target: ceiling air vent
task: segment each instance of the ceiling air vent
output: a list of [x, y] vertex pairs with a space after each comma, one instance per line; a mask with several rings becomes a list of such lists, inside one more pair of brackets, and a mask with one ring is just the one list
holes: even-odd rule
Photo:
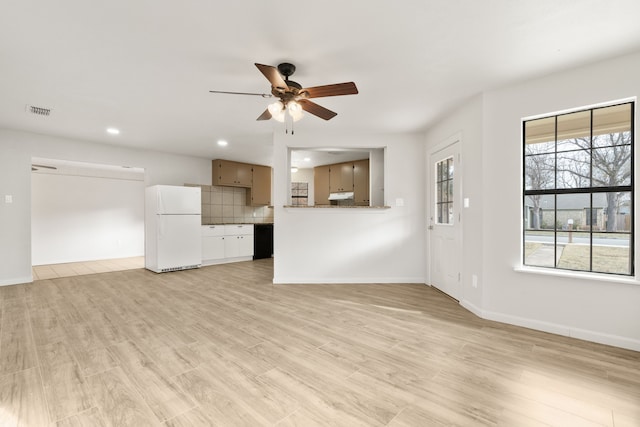
[[51, 113], [51, 109], [30, 105], [26, 105], [26, 112], [32, 114], [42, 116], [49, 116]]

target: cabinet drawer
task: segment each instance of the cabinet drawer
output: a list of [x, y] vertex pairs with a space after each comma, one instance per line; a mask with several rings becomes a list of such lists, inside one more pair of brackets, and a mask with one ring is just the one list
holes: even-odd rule
[[223, 225], [206, 225], [201, 227], [201, 232], [203, 237], [212, 236], [223, 236], [225, 233], [225, 226]]
[[253, 224], [228, 224], [224, 226], [224, 235], [253, 235], [254, 229]]

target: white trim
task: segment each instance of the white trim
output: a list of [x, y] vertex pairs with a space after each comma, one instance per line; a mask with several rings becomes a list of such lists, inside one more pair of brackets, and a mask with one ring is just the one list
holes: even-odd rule
[[634, 96], [632, 97], [624, 98], [612, 101], [601, 102], [584, 106], [561, 110], [554, 112], [550, 112], [528, 116], [520, 119], [522, 124], [526, 121], [560, 115], [569, 114], [575, 112], [579, 112], [584, 110], [601, 108], [631, 102], [636, 102], [638, 98]]
[[21, 284], [32, 283], [33, 281], [33, 276], [31, 275], [29, 276], [19, 277], [17, 278], [0, 280], [0, 286], [5, 286]]
[[377, 283], [392, 284], [425, 284], [424, 277], [351, 277], [336, 278], [310, 279], [307, 277], [302, 277], [298, 278], [294, 277], [289, 277], [279, 278], [273, 277], [273, 284], [373, 284]]
[[253, 255], [251, 256], [235, 257], [227, 258], [203, 260], [201, 267], [206, 267], [216, 265], [231, 263], [247, 261], [253, 261]]
[[640, 340], [609, 334], [586, 330], [549, 322], [540, 321], [535, 319], [530, 319], [512, 315], [482, 310], [480, 317], [485, 319], [527, 328], [569, 337], [588, 341], [638, 351], [640, 351]]
[[484, 319], [531, 329], [588, 341], [636, 351], [640, 351], [640, 340], [633, 339], [621, 336], [597, 332], [554, 323], [507, 314], [483, 310], [469, 302], [465, 300], [460, 302], [460, 305], [479, 317]]
[[481, 318], [484, 318], [483, 311], [482, 309], [473, 304], [467, 300], [461, 300], [459, 303], [461, 306], [471, 312], [477, 316]]
[[640, 286], [640, 281], [637, 277], [631, 276], [624, 276], [611, 274], [574, 271], [551, 268], [537, 267], [519, 265], [519, 266], [514, 267], [514, 271], [521, 273], [546, 275], [567, 278], [585, 280], [592, 280], [602, 282], [606, 282], [619, 283]]

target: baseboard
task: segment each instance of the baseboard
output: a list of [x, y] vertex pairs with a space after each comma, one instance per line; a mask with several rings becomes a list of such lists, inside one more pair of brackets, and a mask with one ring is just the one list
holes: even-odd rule
[[460, 305], [477, 316], [481, 318], [485, 318], [483, 314], [483, 310], [466, 300], [461, 300], [459, 303]]
[[572, 328], [570, 336], [579, 339], [623, 348], [636, 351], [640, 351], [640, 340], [636, 340], [628, 338], [609, 334], [605, 334], [577, 328]]
[[424, 277], [374, 277], [357, 278], [352, 277], [338, 278], [311, 279], [308, 277], [283, 277], [273, 277], [273, 284], [364, 284], [383, 283], [387, 284], [400, 283], [423, 284], [425, 283]]
[[19, 284], [32, 283], [33, 281], [33, 276], [27, 276], [23, 277], [10, 279], [4, 279], [0, 280], [0, 286], [6, 286]]
[[627, 349], [636, 351], [640, 351], [640, 340], [609, 334], [577, 328], [569, 326], [510, 315], [502, 313], [481, 310], [467, 302], [461, 305], [478, 316], [485, 319], [541, 331], [588, 341]]
[[251, 261], [253, 260], [253, 256], [247, 256], [243, 257], [225, 258], [214, 260], [203, 260], [202, 265], [202, 267], [217, 265], [230, 263], [247, 261]]
[[[472, 313], [481, 318], [498, 322], [527, 328], [602, 344], [623, 348], [635, 351], [640, 351], [640, 340], [582, 329], [560, 324], [484, 310], [470, 302], [466, 300], [461, 300], [460, 305]], [[294, 278], [290, 277], [280, 278], [273, 277], [273, 284], [344, 284], [393, 283], [418, 283], [425, 284], [424, 278], [409, 277], [397, 278], [335, 278], [319, 280], [309, 280], [309, 278]]]

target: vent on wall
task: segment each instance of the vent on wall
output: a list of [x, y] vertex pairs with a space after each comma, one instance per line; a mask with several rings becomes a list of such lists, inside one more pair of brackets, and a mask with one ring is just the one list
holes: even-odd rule
[[49, 116], [51, 113], [51, 109], [42, 107], [39, 107], [31, 105], [26, 105], [26, 112], [32, 114], [38, 115], [41, 116]]

